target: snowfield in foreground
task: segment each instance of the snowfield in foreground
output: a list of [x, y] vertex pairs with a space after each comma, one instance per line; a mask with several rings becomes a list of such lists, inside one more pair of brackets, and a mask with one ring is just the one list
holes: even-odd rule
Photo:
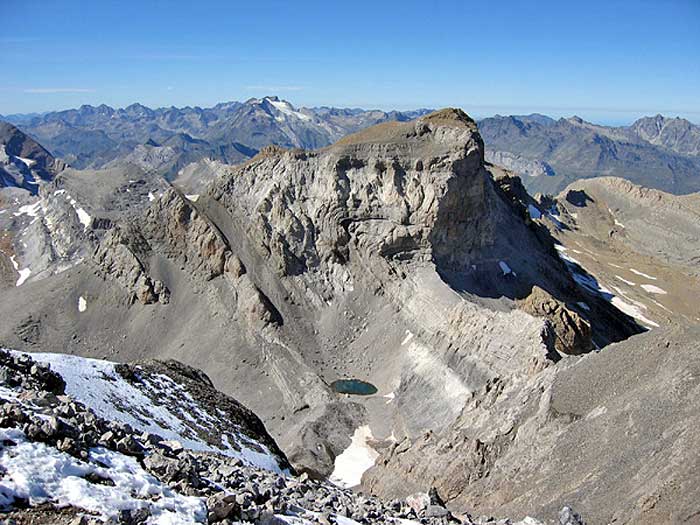
[[[120, 510], [133, 510], [148, 507], [151, 514], [147, 524], [182, 525], [202, 522], [206, 517], [206, 507], [201, 498], [181, 495], [172, 490], [142, 469], [136, 459], [102, 448], [96, 448], [91, 451], [88, 461], [83, 461], [42, 443], [28, 441], [19, 429], [0, 429], [0, 441], [10, 440], [18, 445], [3, 449], [0, 455], [0, 463], [6, 472], [0, 483], [0, 507], [10, 506], [15, 499], [27, 499], [32, 506], [47, 502], [55, 503], [61, 506], [73, 506], [107, 518], [117, 519]], [[89, 475], [109, 481], [114, 485], [91, 483], [84, 478]]]
[[115, 369], [116, 363], [107, 361], [60, 354], [28, 354], [37, 362], [48, 364], [52, 370], [61, 375], [66, 383], [66, 394], [81, 402], [101, 417], [127, 424], [140, 431], [158, 435], [165, 439], [178, 441], [187, 449], [203, 452], [213, 452], [240, 459], [245, 464], [277, 472], [282, 472], [277, 458], [262, 444], [251, 439], [243, 433], [221, 433], [221, 446], [215, 446], [201, 436], [208, 434], [217, 434], [231, 426], [223, 414], [212, 414], [198, 403], [183, 386], [162, 374], [143, 376], [138, 387], [122, 378]]

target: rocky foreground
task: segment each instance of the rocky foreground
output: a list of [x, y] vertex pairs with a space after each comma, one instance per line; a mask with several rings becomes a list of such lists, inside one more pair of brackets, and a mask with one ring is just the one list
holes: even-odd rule
[[[99, 523], [223, 523], [247, 522], [270, 524], [295, 524], [312, 523], [348, 525], [355, 523], [490, 524], [507, 525], [511, 520], [451, 514], [435, 489], [399, 500], [383, 501], [346, 490], [327, 482], [310, 480], [306, 474], [295, 477], [288, 468], [276, 472], [251, 465], [249, 458], [187, 448], [180, 442], [140, 430], [122, 422], [102, 418], [82, 402], [66, 394], [67, 384], [62, 376], [25, 354], [1, 350], [0, 355], [0, 395], [2, 399], [0, 410], [0, 494], [4, 523], [69, 523], [73, 525]], [[147, 373], [140, 367], [119, 367], [126, 381], [137, 382], [146, 381]], [[560, 511], [559, 524], [582, 525], [582, 521], [568, 508]], [[251, 423], [239, 419], [236, 423], [250, 433]], [[121, 409], [138, 413], [140, 406], [127, 407], [125, 399]], [[524, 525], [537, 525], [539, 521], [529, 518], [517, 523]], [[183, 420], [197, 417], [182, 411]], [[280, 457], [279, 464], [284, 466], [287, 461]], [[257, 438], [263, 441], [269, 439], [264, 435]]]

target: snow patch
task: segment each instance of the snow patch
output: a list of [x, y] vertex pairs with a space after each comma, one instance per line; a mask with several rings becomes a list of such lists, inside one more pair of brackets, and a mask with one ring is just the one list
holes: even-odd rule
[[16, 158], [26, 165], [28, 168], [32, 168], [36, 163], [36, 161], [32, 159], [20, 157], [18, 155]]
[[617, 308], [624, 313], [650, 326], [655, 327], [659, 327], [659, 325], [645, 316], [644, 315], [639, 307], [635, 305], [630, 304], [626, 302], [618, 296], [613, 296], [610, 302]]
[[80, 296], [78, 300], [78, 310], [81, 314], [87, 310], [87, 300], [82, 296]]
[[197, 202], [200, 196], [199, 194], [193, 194], [189, 195], [185, 195], [186, 199], [190, 200], [192, 202]]
[[528, 207], [528, 212], [531, 218], [534, 219], [539, 219], [543, 216], [541, 212], [538, 208], [531, 204], [529, 204]]
[[632, 268], [630, 268], [630, 271], [635, 274], [646, 278], [652, 280], [657, 280], [657, 278]]
[[369, 426], [365, 425], [357, 428], [352, 436], [350, 446], [335, 458], [335, 467], [330, 477], [330, 481], [342, 487], [348, 488], [356, 486], [361, 483], [362, 474], [367, 470], [373, 466], [379, 454], [366, 443], [373, 437]]
[[406, 335], [403, 341], [402, 340], [401, 346], [404, 346], [412, 339], [414, 335], [411, 331], [407, 330], [406, 331]]
[[516, 277], [518, 275], [514, 272], [512, 270], [509, 266], [505, 261], [499, 261], [499, 266], [504, 276], [511, 274]]
[[[0, 464], [5, 471], [0, 483], [0, 506], [4, 507], [12, 504], [14, 500], [28, 500], [31, 506], [49, 502], [61, 507], [72, 506], [97, 514], [106, 519], [116, 520], [120, 511], [142, 508], [149, 508], [151, 516], [146, 523], [167, 525], [186, 524], [205, 521], [207, 510], [202, 498], [180, 495], [141, 468], [136, 459], [100, 447], [91, 449], [87, 461], [82, 461], [45, 444], [29, 441], [20, 429], [0, 429], [0, 441], [11, 440], [16, 446], [4, 447], [0, 453]], [[89, 482], [84, 477], [90, 474], [111, 480], [114, 486]]]
[[653, 294], [657, 294], [664, 295], [668, 293], [664, 290], [654, 285], [646, 284], [642, 284], [641, 287], [646, 291]]
[[[582, 265], [573, 259], [567, 256], [563, 253], [566, 249], [557, 245], [558, 254], [565, 263], [574, 281], [587, 291], [603, 298], [624, 313], [651, 327], [658, 327], [659, 325], [647, 317], [642, 313], [642, 309], [646, 309], [645, 305], [627, 298], [631, 302], [635, 304], [630, 304], [620, 297], [616, 295], [609, 289], [601, 285], [596, 278], [586, 272]], [[620, 295], [624, 296], [622, 290], [613, 286], [612, 288]]]
[[17, 212], [14, 213], [14, 216], [28, 215], [29, 216], [35, 218], [37, 217], [39, 210], [41, 206], [41, 202], [37, 201], [36, 203], [29, 205], [25, 205], [20, 207]]
[[249, 438], [242, 433], [236, 436], [236, 442], [227, 446], [222, 439], [223, 448], [213, 445], [200, 436], [194, 429], [198, 427], [204, 434], [225, 426], [219, 418], [205, 411], [183, 386], [163, 374], [143, 376], [138, 388], [125, 380], [117, 373], [113, 362], [61, 354], [39, 353], [30, 355], [35, 361], [49, 364], [52, 369], [63, 377], [66, 383], [66, 393], [84, 404], [105, 419], [126, 423], [136, 429], [159, 435], [166, 440], [178, 441], [186, 448], [197, 451], [213, 452], [240, 459], [243, 463], [276, 472], [281, 472], [277, 459], [265, 446]]
[[636, 283], [629, 281], [618, 275], [615, 275], [615, 278], [621, 281], [630, 286], [636, 286]]
[[87, 230], [90, 225], [91, 221], [91, 217], [84, 209], [80, 207], [76, 207], [75, 210], [77, 214], [79, 220], [81, 224], [83, 224], [85, 230]]
[[30, 268], [28, 267], [24, 269], [20, 269], [18, 264], [15, 258], [15, 255], [11, 255], [10, 260], [14, 269], [19, 273], [19, 277], [16, 283], [16, 287], [20, 286], [28, 279], [31, 274]]
[[284, 101], [278, 101], [267, 99], [269, 103], [273, 105], [276, 109], [285, 115], [298, 118], [298, 119], [306, 121], [312, 121], [311, 117], [300, 112], [295, 110], [288, 102]]
[[151, 192], [149, 192], [148, 195], [149, 202], [153, 202], [156, 198], [154, 194]]

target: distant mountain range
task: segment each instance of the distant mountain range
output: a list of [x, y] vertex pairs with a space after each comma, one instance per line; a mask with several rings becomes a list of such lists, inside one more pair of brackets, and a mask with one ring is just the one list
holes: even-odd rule
[[[237, 164], [253, 156], [263, 147], [272, 144], [290, 148], [314, 149], [326, 146], [349, 134], [382, 122], [410, 120], [427, 113], [426, 109], [404, 112], [324, 107], [299, 108], [274, 96], [240, 102], [225, 102], [210, 108], [193, 107], [152, 109], [137, 103], [119, 110], [104, 105], [31, 115], [17, 115], [5, 117], [58, 157], [77, 169], [112, 167], [125, 163], [134, 164], [172, 180], [184, 166], [203, 159], [210, 159], [229, 164]], [[700, 127], [680, 118], [668, 118], [660, 115], [640, 119], [629, 126], [611, 127], [592, 124], [577, 117], [555, 120], [543, 114], [487, 117], [478, 123], [486, 148], [486, 160], [518, 173], [529, 191], [556, 194], [575, 180], [601, 176], [621, 177], [638, 184], [678, 194], [700, 191]]]
[[427, 113], [428, 109], [406, 112], [328, 108], [296, 108], [288, 102], [273, 96], [240, 102], [221, 103], [211, 108], [188, 107], [151, 109], [140, 104], [134, 104], [122, 109], [115, 109], [103, 104], [97, 107], [84, 105], [77, 109], [33, 115], [16, 115], [4, 118], [19, 126], [51, 151], [77, 169], [99, 168], [119, 159], [151, 163], [153, 168], [171, 175], [188, 163], [205, 157], [231, 164], [235, 164], [255, 154], [261, 148], [270, 144], [311, 149], [327, 146], [345, 135], [375, 124], [387, 121], [406, 121]]
[[667, 118], [660, 115], [639, 119], [630, 126], [616, 127], [601, 126], [587, 122], [578, 117], [555, 120], [543, 115], [534, 114], [525, 116], [497, 116], [479, 121], [479, 128], [487, 148], [486, 156], [489, 161], [503, 165], [521, 175], [524, 183], [530, 192], [557, 193], [575, 180], [601, 176], [614, 176], [624, 178], [638, 184], [678, 194], [700, 191], [700, 127], [680, 118]]

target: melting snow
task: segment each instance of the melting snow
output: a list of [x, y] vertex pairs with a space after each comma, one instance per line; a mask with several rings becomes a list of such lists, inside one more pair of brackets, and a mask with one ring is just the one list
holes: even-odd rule
[[[568, 249], [561, 245], [557, 244], [556, 243], [555, 248], [557, 251], [560, 258], [566, 262], [568, 262], [580, 265], [581, 263], [577, 260], [571, 257], [565, 253]], [[575, 253], [579, 253], [581, 252], [577, 252]]]
[[531, 204], [529, 204], [528, 207], [528, 212], [531, 218], [534, 219], [540, 219], [542, 216], [542, 214], [538, 208]]
[[269, 102], [278, 110], [285, 115], [295, 117], [307, 121], [312, 121], [311, 117], [300, 112], [295, 110], [290, 104], [284, 101], [276, 101], [268, 99]]
[[[207, 509], [202, 499], [178, 494], [141, 468], [136, 459], [100, 447], [91, 449], [88, 460], [82, 461], [45, 444], [29, 441], [20, 429], [0, 429], [0, 440], [13, 440], [16, 446], [2, 448], [0, 455], [0, 464], [5, 471], [0, 483], [0, 506], [7, 506], [16, 499], [29, 501], [32, 506], [47, 502], [55, 503], [59, 506], [73, 506], [98, 514], [107, 519], [116, 519], [120, 510], [130, 510], [149, 507], [151, 514], [147, 524], [177, 525], [205, 521]], [[113, 481], [114, 486], [91, 483], [85, 479], [89, 473]]]
[[31, 271], [29, 267], [23, 269], [19, 269], [19, 266], [15, 258], [15, 255], [12, 255], [10, 258], [12, 264], [15, 270], [19, 273], [19, 277], [16, 283], [17, 287], [21, 286], [29, 277], [31, 275]]
[[514, 272], [512, 270], [508, 265], [507, 263], [503, 261], [499, 261], [499, 266], [504, 276], [510, 274], [511, 274], [515, 276], [518, 275]]
[[644, 316], [639, 307], [628, 303], [623, 300], [617, 296], [613, 296], [611, 300], [612, 304], [624, 313], [648, 325], [655, 327], [659, 327], [659, 325], [653, 321]]
[[82, 313], [86, 311], [87, 309], [87, 300], [82, 296], [80, 296], [78, 300], [78, 311]]
[[616, 275], [615, 276], [616, 278], [621, 281], [631, 286], [636, 286], [636, 283], [629, 281], [620, 276]]
[[185, 197], [189, 200], [196, 203], [199, 198], [199, 194], [192, 194], [190, 195], [185, 195]]
[[664, 290], [654, 285], [646, 284], [644, 284], [640, 286], [646, 291], [650, 293], [664, 295], [668, 293]]
[[41, 206], [41, 202], [37, 201], [36, 203], [29, 205], [25, 205], [20, 207], [17, 212], [14, 213], [14, 217], [15, 216], [27, 215], [31, 217], [37, 217], [38, 212]]
[[[159, 435], [165, 439], [178, 441], [187, 449], [215, 452], [240, 459], [247, 464], [277, 472], [282, 472], [276, 459], [263, 444], [253, 442], [241, 433], [236, 446], [219, 448], [207, 442], [193, 430], [194, 426], [207, 433], [221, 426], [220, 419], [206, 412], [194, 398], [180, 385], [165, 375], [151, 375], [143, 378], [141, 390], [125, 380], [115, 371], [115, 363], [107, 361], [60, 354], [40, 353], [31, 355], [36, 361], [46, 363], [66, 380], [66, 393], [86, 405], [103, 418], [128, 424], [136, 429]], [[157, 403], [143, 391], [150, 391]], [[131, 411], [124, 407], [132, 407]]]
[[[585, 271], [581, 265], [576, 261], [562, 253], [567, 249], [558, 245], [556, 247], [559, 253], [560, 258], [564, 260], [571, 275], [575, 282], [588, 291], [592, 293], [600, 296], [624, 313], [649, 326], [658, 327], [659, 325], [645, 316], [641, 310], [647, 308], [644, 304], [630, 300], [633, 304], [628, 303], [620, 297], [616, 296], [613, 292], [600, 284], [595, 277], [587, 273], [581, 273], [581, 270]], [[613, 287], [616, 293], [624, 297], [624, 294], [619, 288]]]
[[150, 202], [154, 201], [155, 199], [155, 197], [153, 193], [151, 192], [148, 193], [148, 198]]
[[90, 225], [91, 219], [90, 215], [81, 207], [79, 207], [75, 199], [69, 196], [66, 197], [66, 198], [74, 209], [77, 215], [80, 222], [84, 226], [84, 230], [87, 230]]
[[29, 168], [33, 167], [36, 163], [36, 161], [32, 159], [20, 157], [15, 157], [22, 162]]
[[77, 214], [79, 220], [82, 225], [83, 223], [84, 229], [86, 229], [90, 226], [91, 218], [89, 214], [82, 208], [80, 207], [76, 207], [75, 210]]
[[369, 426], [366, 425], [356, 428], [352, 437], [350, 446], [335, 458], [335, 467], [330, 477], [330, 481], [342, 487], [348, 488], [356, 486], [361, 483], [362, 474], [367, 470], [373, 466], [379, 454], [372, 448], [368, 445], [367, 441], [373, 437]]
[[657, 280], [657, 278], [644, 273], [632, 268], [630, 268], [630, 271], [633, 273], [651, 280]]

